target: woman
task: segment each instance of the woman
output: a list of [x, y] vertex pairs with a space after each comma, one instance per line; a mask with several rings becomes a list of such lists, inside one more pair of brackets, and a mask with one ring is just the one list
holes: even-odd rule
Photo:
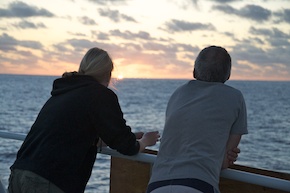
[[111, 73], [113, 69], [113, 63], [107, 52], [98, 48], [92, 48], [86, 53], [81, 62], [78, 72], [64, 73], [62, 78], [56, 79], [53, 84], [52, 95], [42, 108], [36, 120], [28, 134], [17, 155], [17, 159], [11, 167], [11, 172], [8, 189], [10, 193], [34, 192], [37, 193], [77, 193], [84, 192], [87, 183], [90, 177], [97, 152], [97, 142], [102, 140], [110, 147], [125, 155], [134, 155], [142, 151], [147, 147], [155, 144], [159, 137], [158, 132], [150, 132], [143, 135], [139, 133], [140, 139], [136, 139], [136, 135], [131, 132], [131, 128], [126, 125], [117, 97], [113, 91], [107, 88], [111, 78]]

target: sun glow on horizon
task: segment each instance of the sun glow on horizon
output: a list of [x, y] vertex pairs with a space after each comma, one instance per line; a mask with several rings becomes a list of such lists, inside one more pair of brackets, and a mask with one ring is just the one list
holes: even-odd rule
[[117, 77], [118, 80], [121, 80], [125, 77], [121, 74], [119, 74]]

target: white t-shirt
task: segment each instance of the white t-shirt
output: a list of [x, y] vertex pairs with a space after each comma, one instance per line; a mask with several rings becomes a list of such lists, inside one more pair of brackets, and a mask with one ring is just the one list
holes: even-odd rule
[[192, 80], [187, 83], [176, 90], [169, 100], [166, 112], [166, 118], [165, 125], [158, 154], [152, 170], [152, 175], [149, 183], [164, 180], [186, 178], [194, 178], [202, 180], [210, 184], [218, 190], [219, 177], [226, 147], [226, 144], [230, 134], [247, 134], [247, 117], [246, 108], [243, 96], [240, 91], [222, 83]]

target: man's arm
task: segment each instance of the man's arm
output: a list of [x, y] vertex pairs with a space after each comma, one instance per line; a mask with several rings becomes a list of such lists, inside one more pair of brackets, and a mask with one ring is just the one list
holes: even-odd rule
[[222, 169], [226, 169], [227, 168], [235, 162], [233, 161], [236, 161], [237, 156], [240, 151], [237, 147], [241, 139], [241, 135], [233, 134], [231, 136], [230, 134], [228, 141], [227, 140], [226, 152], [224, 157], [223, 166], [222, 164]]

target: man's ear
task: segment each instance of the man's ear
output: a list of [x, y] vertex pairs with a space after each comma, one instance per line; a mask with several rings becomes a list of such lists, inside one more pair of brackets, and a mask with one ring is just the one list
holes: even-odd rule
[[195, 68], [193, 71], [193, 76], [196, 80], [196, 77]]

